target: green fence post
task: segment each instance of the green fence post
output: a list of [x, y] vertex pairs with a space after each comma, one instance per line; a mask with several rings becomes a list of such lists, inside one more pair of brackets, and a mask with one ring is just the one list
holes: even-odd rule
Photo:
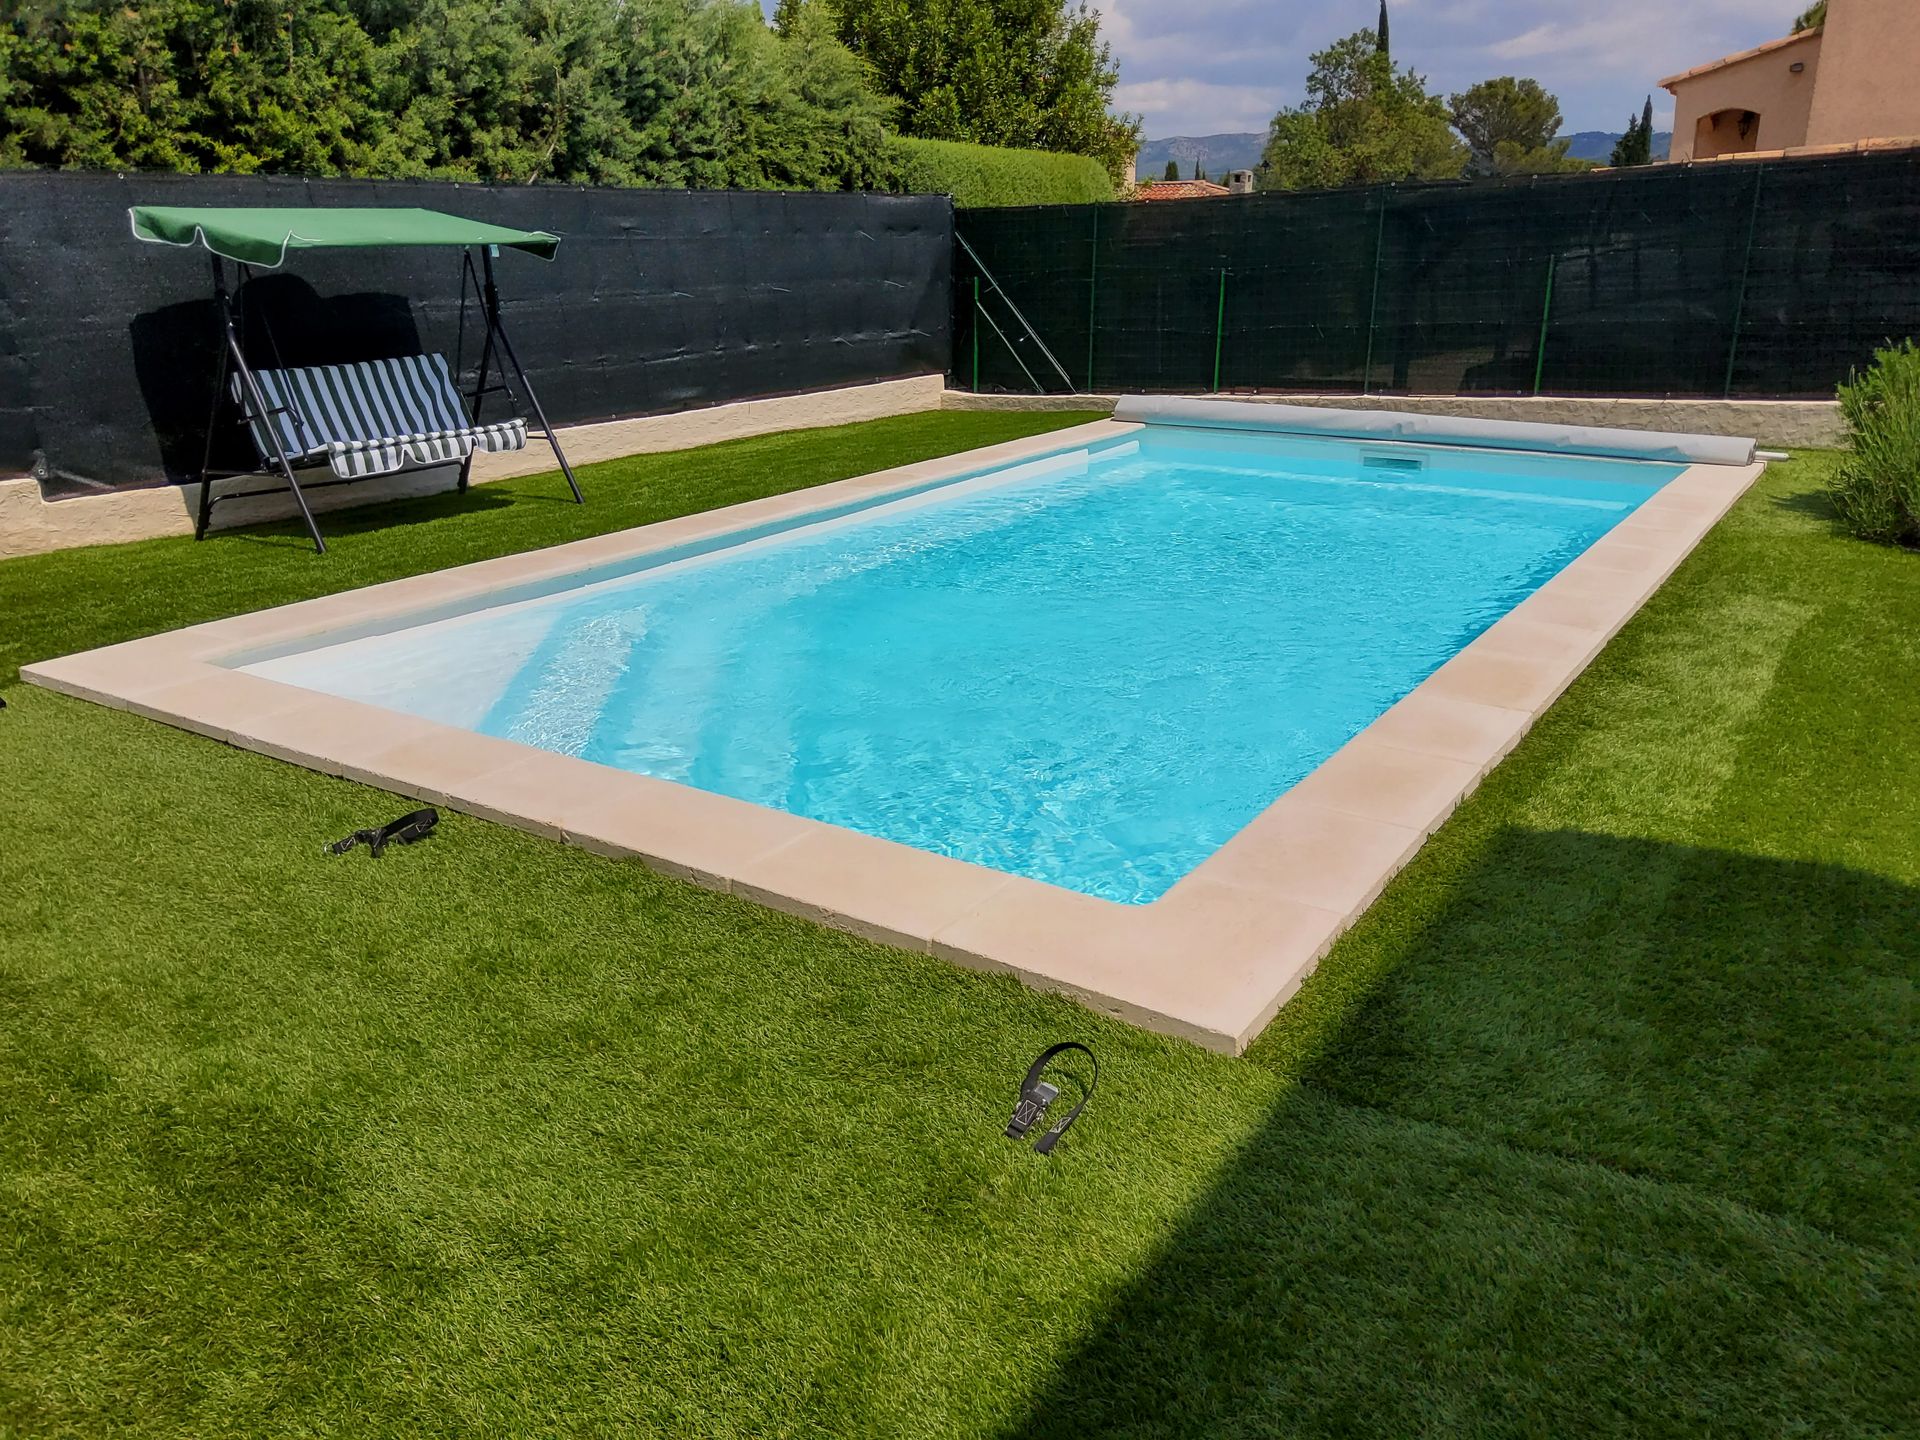
[[1224, 328], [1224, 312], [1227, 271], [1223, 266], [1219, 273], [1218, 302], [1217, 306], [1212, 391], [1216, 394], [1220, 387], [1221, 357]]
[[1755, 164], [1755, 176], [1740, 279], [1737, 295], [1723, 386], [1723, 398], [1730, 398], [1744, 309], [1762, 185], [1766, 168], [1764, 164]]
[[1547, 268], [1545, 292], [1536, 353], [1536, 365], [1532, 392], [1536, 397], [1541, 393], [1548, 330], [1553, 292], [1557, 254], [1550, 254]]
[[1092, 238], [1089, 267], [1089, 297], [1086, 375], [1085, 387], [1090, 394], [1094, 389], [1094, 368], [1096, 321], [1098, 238], [1100, 211], [1097, 205], [1092, 207]]
[[1374, 254], [1365, 365], [1363, 377], [1363, 396], [1370, 394], [1370, 385], [1373, 360], [1381, 263], [1388, 192], [1382, 192], [1376, 231], [1376, 244]]
[[975, 275], [972, 281], [972, 297], [973, 309], [970, 333], [972, 356], [972, 393], [979, 393], [979, 334], [980, 312], [979, 277]]

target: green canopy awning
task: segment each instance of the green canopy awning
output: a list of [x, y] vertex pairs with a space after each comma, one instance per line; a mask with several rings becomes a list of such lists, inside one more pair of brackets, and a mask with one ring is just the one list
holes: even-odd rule
[[136, 239], [179, 246], [200, 244], [217, 255], [266, 269], [281, 265], [291, 249], [502, 245], [552, 260], [560, 237], [546, 232], [517, 230], [419, 208], [300, 207], [294, 208], [134, 206], [129, 212]]

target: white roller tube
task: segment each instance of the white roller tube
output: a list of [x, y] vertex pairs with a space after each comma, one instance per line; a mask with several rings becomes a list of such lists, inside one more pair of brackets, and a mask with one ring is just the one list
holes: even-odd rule
[[1189, 427], [1280, 432], [1369, 441], [1387, 441], [1527, 451], [1690, 464], [1747, 465], [1755, 461], [1755, 439], [1681, 433], [1477, 419], [1393, 411], [1356, 410], [1180, 397], [1126, 396], [1120, 400], [1113, 415], [1115, 420]]

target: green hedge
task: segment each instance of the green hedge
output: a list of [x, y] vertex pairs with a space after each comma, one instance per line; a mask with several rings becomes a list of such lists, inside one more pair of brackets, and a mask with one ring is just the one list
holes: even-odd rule
[[1115, 199], [1112, 181], [1099, 161], [1084, 156], [905, 137], [893, 137], [894, 163], [900, 188], [911, 193], [949, 193], [960, 208], [999, 206], [1088, 203]]

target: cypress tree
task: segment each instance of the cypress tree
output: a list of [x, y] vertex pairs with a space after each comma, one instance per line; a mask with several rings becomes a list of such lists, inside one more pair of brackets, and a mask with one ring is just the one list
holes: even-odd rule
[[1381, 0], [1377, 30], [1376, 47], [1381, 56], [1390, 56], [1387, 0]]

